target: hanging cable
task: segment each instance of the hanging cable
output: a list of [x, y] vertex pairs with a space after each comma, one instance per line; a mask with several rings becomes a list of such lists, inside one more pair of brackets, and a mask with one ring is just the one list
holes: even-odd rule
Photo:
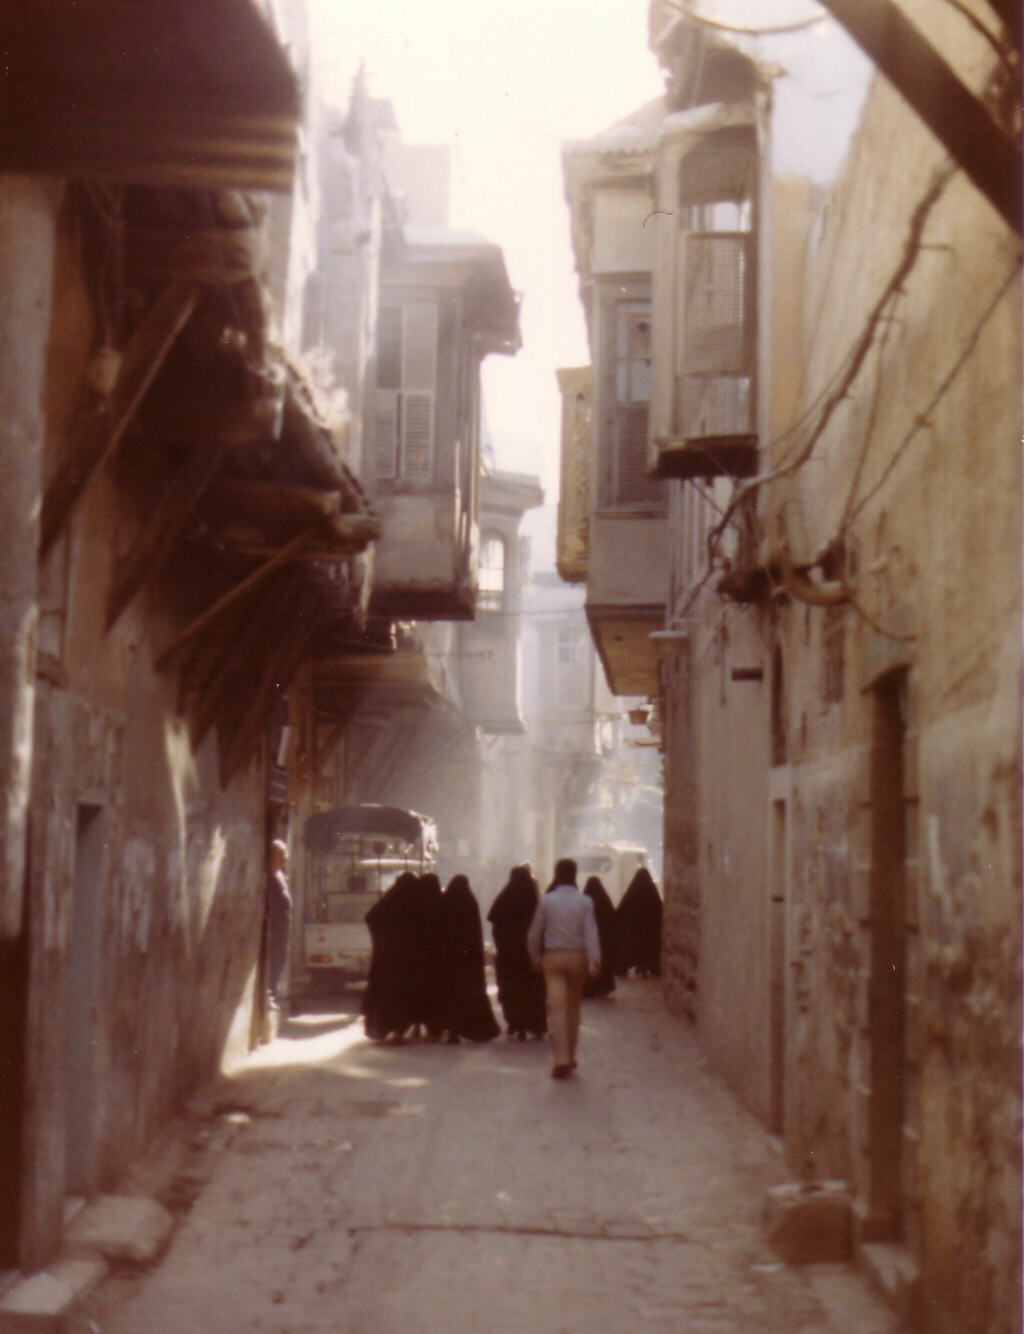
[[702, 27], [735, 35], [760, 36], [782, 35], [806, 30], [824, 21], [828, 16], [823, 12], [805, 19], [768, 27], [756, 28], [730, 24], [723, 21], [713, 19], [700, 13], [684, 0], [659, 0], [663, 6], [683, 16]]
[[915, 418], [914, 422], [896, 448], [878, 480], [851, 510], [842, 530], [847, 529], [888, 479], [902, 456], [919, 432], [928, 425], [931, 413], [948, 391], [975, 349], [985, 327], [1020, 271], [1021, 261], [1019, 257], [1017, 262], [1012, 268], [986, 307], [957, 358], [922, 411]]
[[713, 553], [732, 514], [740, 503], [767, 483], [776, 481], [797, 471], [809, 458], [839, 405], [847, 396], [875, 339], [878, 328], [890, 304], [900, 291], [904, 282], [914, 267], [920, 252], [921, 239], [928, 217], [956, 173], [956, 165], [948, 160], [935, 174], [931, 184], [912, 214], [902, 256], [881, 294], [870, 311], [864, 328], [847, 359], [847, 370], [835, 388], [826, 399], [808, 438], [793, 458], [772, 471], [750, 479], [741, 486], [729, 503], [722, 518], [708, 536], [709, 556]]

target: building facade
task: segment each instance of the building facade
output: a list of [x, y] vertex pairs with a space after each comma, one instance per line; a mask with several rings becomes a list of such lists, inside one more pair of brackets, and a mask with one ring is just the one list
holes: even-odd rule
[[[518, 307], [498, 246], [437, 227], [429, 239], [415, 233], [381, 164], [396, 133], [392, 115], [358, 80], [344, 109], [325, 104], [303, 5], [219, 0], [160, 12], [77, 5], [58, 43], [49, 22], [20, 8], [0, 21], [8, 61], [0, 149], [0, 387], [4, 398], [0, 600], [0, 1070], [0, 1266], [38, 1269], [59, 1247], [67, 1197], [106, 1191], [190, 1089], [266, 1035], [267, 855], [271, 838], [285, 837], [297, 852], [300, 820], [323, 805], [363, 799], [419, 806], [431, 791], [469, 799], [480, 767], [477, 725], [462, 707], [455, 620], [474, 616], [480, 541], [480, 361], [518, 346]], [[382, 467], [381, 396], [396, 392], [391, 473]], [[408, 346], [396, 354], [394, 312], [411, 309]], [[429, 365], [421, 314], [435, 311]], [[301, 919], [301, 855], [291, 875]]]
[[[630, 336], [603, 337], [602, 220], [625, 214], [647, 220], [616, 258], [618, 318], [627, 320], [650, 282], [647, 472], [667, 489], [666, 596], [650, 647], [657, 660], [665, 768], [665, 988], [669, 1003], [691, 1016], [715, 1065], [783, 1141], [795, 1176], [849, 1182], [856, 1253], [924, 1329], [1011, 1331], [1019, 1321], [1020, 911], [1020, 223], [973, 161], [1020, 136], [1012, 88], [1020, 36], [984, 3], [960, 12], [907, 3], [893, 19], [904, 42], [955, 81], [983, 120], [978, 153], [964, 156], [935, 99], [929, 104], [887, 37], [865, 32], [846, 9], [789, 32], [731, 33], [669, 2], [651, 6], [651, 44], [666, 74], [666, 96], [590, 141], [565, 147], [565, 179], [592, 350], [591, 384], [631, 385]], [[600, 408], [585, 438], [591, 477], [585, 566], [589, 601], [602, 529], [601, 460], [629, 448]]]

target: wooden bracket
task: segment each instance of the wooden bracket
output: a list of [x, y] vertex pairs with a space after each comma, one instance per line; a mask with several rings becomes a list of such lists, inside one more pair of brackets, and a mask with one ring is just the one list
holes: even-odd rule
[[226, 443], [216, 438], [211, 444], [203, 443], [194, 449], [173, 479], [157, 513], [138, 535], [126, 554], [117, 560], [115, 578], [110, 590], [107, 603], [107, 631], [111, 628], [151, 574], [157, 571], [188, 521], [193, 506], [208, 485], [227, 451]]
[[276, 569], [294, 558], [309, 541], [309, 534], [302, 533], [278, 550], [263, 563], [204, 611], [187, 626], [162, 650], [155, 663], [157, 669], [163, 669], [183, 646], [201, 632], [227, 608], [261, 582]]
[[124, 432], [165, 359], [178, 334], [195, 309], [199, 288], [190, 284], [171, 284], [163, 290], [124, 348], [120, 373], [107, 410], [102, 412], [93, 406], [79, 411], [71, 432], [72, 443], [68, 456], [62, 461], [43, 498], [40, 525], [40, 554], [45, 556], [63, 530], [92, 477], [115, 452]]

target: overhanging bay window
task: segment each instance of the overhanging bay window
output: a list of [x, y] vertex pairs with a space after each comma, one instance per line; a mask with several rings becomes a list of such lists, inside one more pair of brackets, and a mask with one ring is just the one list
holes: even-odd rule
[[729, 438], [750, 435], [753, 425], [751, 396], [754, 358], [754, 345], [752, 277], [754, 270], [750, 233], [694, 230], [680, 232], [682, 282], [678, 300], [681, 322], [680, 355], [676, 370], [676, 419], [680, 435], [686, 439]]
[[600, 431], [601, 503], [604, 508], [660, 505], [664, 503], [663, 486], [647, 474], [647, 457], [652, 376], [652, 336], [650, 286], [647, 278], [624, 282], [614, 281], [602, 284], [600, 307], [601, 337], [600, 381]]
[[433, 479], [437, 369], [437, 337], [438, 311], [435, 303], [422, 301], [382, 307], [379, 314], [377, 344], [377, 373], [375, 403], [375, 437], [377, 476], [379, 480], [429, 482]]
[[662, 197], [670, 200], [676, 225], [659, 273], [671, 296], [660, 308], [657, 332], [671, 349], [670, 390], [658, 412], [655, 430], [657, 476], [666, 477], [750, 476], [756, 469], [757, 444], [756, 397], [757, 318], [756, 285], [756, 198], [757, 158], [753, 125], [731, 124], [699, 134], [685, 134], [662, 174]]

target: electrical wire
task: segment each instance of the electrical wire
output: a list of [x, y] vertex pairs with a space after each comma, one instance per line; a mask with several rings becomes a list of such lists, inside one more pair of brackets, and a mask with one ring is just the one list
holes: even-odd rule
[[983, 331], [1020, 271], [1022, 262], [1019, 257], [1017, 262], [1011, 269], [987, 305], [953, 364], [922, 411], [916, 415], [915, 420], [894, 451], [878, 480], [851, 510], [844, 528], [848, 528], [889, 478], [902, 456], [919, 432], [929, 424], [929, 416], [951, 387], [965, 364], [974, 351]]
[[728, 504], [725, 514], [708, 536], [709, 553], [714, 551], [733, 512], [746, 497], [755, 493], [764, 485], [790, 475], [806, 463], [839, 405], [847, 396], [875, 339], [878, 327], [914, 266], [920, 251], [921, 238], [927, 219], [956, 173], [955, 164], [948, 160], [934, 175], [931, 184], [912, 214], [903, 253], [881, 294], [871, 308], [863, 330], [845, 360], [848, 369], [825, 400], [810, 435], [792, 459], [769, 472], [750, 479], [741, 486]]
[[944, 0], [948, 5], [964, 18], [966, 22], [975, 29], [994, 50], [1002, 65], [1008, 70], [1013, 71], [1014, 65], [1009, 50], [989, 28], [960, 0]]
[[786, 24], [757, 28], [735, 25], [711, 18], [700, 13], [683, 0], [659, 0], [663, 6], [701, 26], [713, 30], [737, 35], [760, 36], [782, 35], [806, 30], [824, 21], [828, 16], [822, 13]]

